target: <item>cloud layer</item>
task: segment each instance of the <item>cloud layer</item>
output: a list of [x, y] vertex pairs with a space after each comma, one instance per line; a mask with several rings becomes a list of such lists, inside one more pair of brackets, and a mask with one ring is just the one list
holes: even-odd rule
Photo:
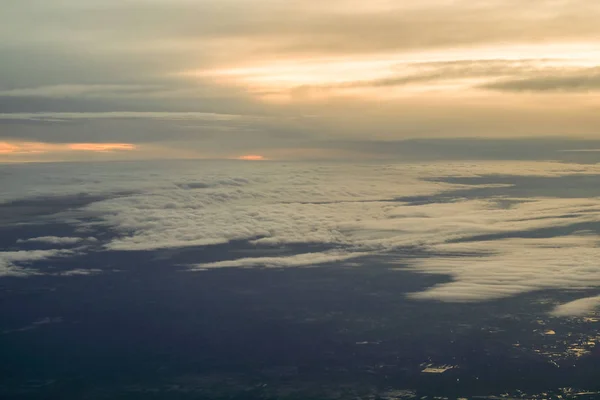
[[[6, 187], [0, 198], [5, 207], [33, 207], [26, 201], [63, 202], [74, 196], [82, 200], [80, 207], [56, 216], [83, 229], [108, 228], [117, 235], [107, 242], [94, 242], [94, 249], [102, 245], [105, 251], [146, 251], [203, 247], [239, 241], [247, 242], [256, 248], [257, 256], [231, 257], [202, 264], [185, 261], [195, 270], [224, 267], [298, 267], [348, 261], [367, 269], [379, 255], [393, 268], [408, 269], [417, 273], [445, 275], [452, 281], [410, 295], [411, 299], [456, 302], [486, 301], [542, 290], [594, 290], [600, 286], [597, 234], [600, 230], [600, 200], [592, 189], [600, 174], [600, 166], [544, 162], [469, 162], [406, 164], [289, 163], [236, 161], [189, 161], [162, 163], [81, 164], [76, 170], [61, 164], [38, 166], [9, 166]], [[59, 250], [38, 252], [4, 253], [4, 273], [15, 273], [29, 261], [63, 255]], [[47, 244], [58, 246], [79, 244], [79, 238], [41, 236], [21, 241], [21, 245]], [[265, 256], [261, 251], [284, 251]], [[567, 306], [558, 315], [567, 314]]]
[[559, 317], [578, 317], [585, 316], [591, 314], [600, 307], [600, 295], [595, 297], [585, 298], [580, 299], [561, 305], [557, 307], [553, 310], [552, 315]]
[[[308, 164], [234, 161], [180, 163], [172, 165], [148, 163], [98, 166], [63, 175], [59, 182], [37, 186], [37, 195], [62, 194], [87, 192], [87, 196], [105, 196], [67, 216], [88, 229], [100, 224], [116, 232], [119, 236], [104, 244], [106, 251], [141, 251], [214, 245], [247, 240], [259, 249], [289, 248], [311, 244], [323, 249], [285, 255], [236, 258], [195, 265], [195, 269], [226, 267], [296, 267], [350, 260], [361, 265], [364, 256], [386, 255], [386, 260], [397, 259], [397, 266], [421, 273], [447, 275], [453, 281], [411, 295], [412, 299], [457, 302], [490, 300], [546, 289], [593, 289], [600, 286], [596, 232], [600, 230], [600, 201], [584, 190], [579, 198], [573, 184], [591, 185], [600, 174], [599, 166], [537, 162], [527, 163], [367, 164]], [[557, 187], [570, 181], [569, 193]], [[519, 185], [534, 185], [532, 190], [519, 189]], [[85, 184], [91, 180], [102, 183]]]

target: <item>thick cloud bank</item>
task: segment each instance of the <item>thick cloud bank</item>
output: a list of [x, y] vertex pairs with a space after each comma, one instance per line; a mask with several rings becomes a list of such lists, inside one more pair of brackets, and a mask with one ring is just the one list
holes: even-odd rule
[[[226, 162], [84, 164], [75, 170], [70, 165], [46, 167], [43, 171], [34, 166], [13, 166], [7, 185], [15, 190], [3, 194], [4, 207], [26, 208], [35, 203], [52, 208], [52, 198], [63, 204], [68, 198], [72, 208], [56, 216], [83, 229], [107, 228], [117, 235], [93, 245], [106, 251], [151, 251], [221, 245], [235, 241], [247, 242], [256, 249], [256, 256], [233, 253], [209, 262], [188, 262], [192, 270], [226, 267], [302, 267], [351, 260], [353, 264], [367, 268], [373, 256], [386, 255], [385, 262], [396, 259], [391, 268], [407, 268], [418, 273], [447, 275], [452, 281], [410, 295], [411, 299], [453, 302], [472, 302], [496, 299], [543, 290], [573, 290], [594, 289], [600, 286], [599, 250], [597, 237], [600, 227], [600, 195], [591, 184], [600, 179], [600, 166], [535, 162], [531, 163], [370, 164], [366, 165]], [[3, 253], [3, 273], [13, 273], [28, 261], [61, 254], [54, 250], [45, 252]], [[593, 312], [592, 299], [572, 306], [564, 305], [555, 310], [555, 315], [577, 315]], [[58, 245], [77, 244], [78, 238], [42, 236], [24, 241]]]
[[[415, 269], [429, 273], [446, 274], [454, 278], [453, 282], [436, 286], [424, 292], [412, 294], [413, 298], [455, 301], [478, 301], [506, 297], [511, 295], [545, 289], [587, 289], [600, 286], [600, 269], [598, 265], [598, 239], [593, 236], [576, 236], [540, 239], [521, 238], [441, 245], [436, 247], [452, 255], [420, 260], [413, 265]], [[563, 312], [569, 310], [568, 306]]]
[[590, 314], [600, 307], [600, 295], [595, 297], [585, 298], [580, 299], [561, 305], [557, 307], [553, 310], [552, 314], [559, 317], [572, 316], [584, 316]]

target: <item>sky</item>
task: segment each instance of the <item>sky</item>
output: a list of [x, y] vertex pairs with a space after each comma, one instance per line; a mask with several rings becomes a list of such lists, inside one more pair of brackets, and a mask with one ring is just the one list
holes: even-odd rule
[[542, 0], [531, 2], [512, 0], [425, 0], [419, 1], [285, 0], [4, 0], [0, 21], [0, 162], [176, 158], [225, 158], [250, 160], [379, 159], [406, 159], [419, 152], [432, 159], [473, 156], [473, 145], [481, 158], [554, 158], [559, 151], [596, 150], [600, 123], [600, 40], [597, 34], [600, 4], [589, 0]]

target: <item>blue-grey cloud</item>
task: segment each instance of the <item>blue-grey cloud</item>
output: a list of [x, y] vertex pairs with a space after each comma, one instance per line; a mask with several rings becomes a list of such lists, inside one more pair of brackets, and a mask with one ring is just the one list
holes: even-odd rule
[[595, 92], [600, 90], [600, 71], [596, 68], [592, 69], [586, 69], [573, 73], [566, 72], [549, 75], [539, 74], [523, 78], [511, 79], [502, 80], [484, 85], [483, 87], [489, 89], [505, 91], [522, 92]]

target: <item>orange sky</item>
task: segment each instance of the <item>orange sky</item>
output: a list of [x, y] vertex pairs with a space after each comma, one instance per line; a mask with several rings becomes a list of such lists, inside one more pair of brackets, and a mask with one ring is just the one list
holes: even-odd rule
[[10, 162], [10, 156], [21, 156], [59, 153], [82, 152], [96, 152], [103, 153], [119, 151], [136, 151], [136, 146], [132, 144], [120, 143], [67, 143], [63, 144], [36, 142], [14, 141], [10, 142], [0, 142], [0, 155]]
[[265, 160], [267, 159], [263, 156], [259, 155], [243, 155], [238, 157], [239, 160], [252, 161], [260, 161]]

